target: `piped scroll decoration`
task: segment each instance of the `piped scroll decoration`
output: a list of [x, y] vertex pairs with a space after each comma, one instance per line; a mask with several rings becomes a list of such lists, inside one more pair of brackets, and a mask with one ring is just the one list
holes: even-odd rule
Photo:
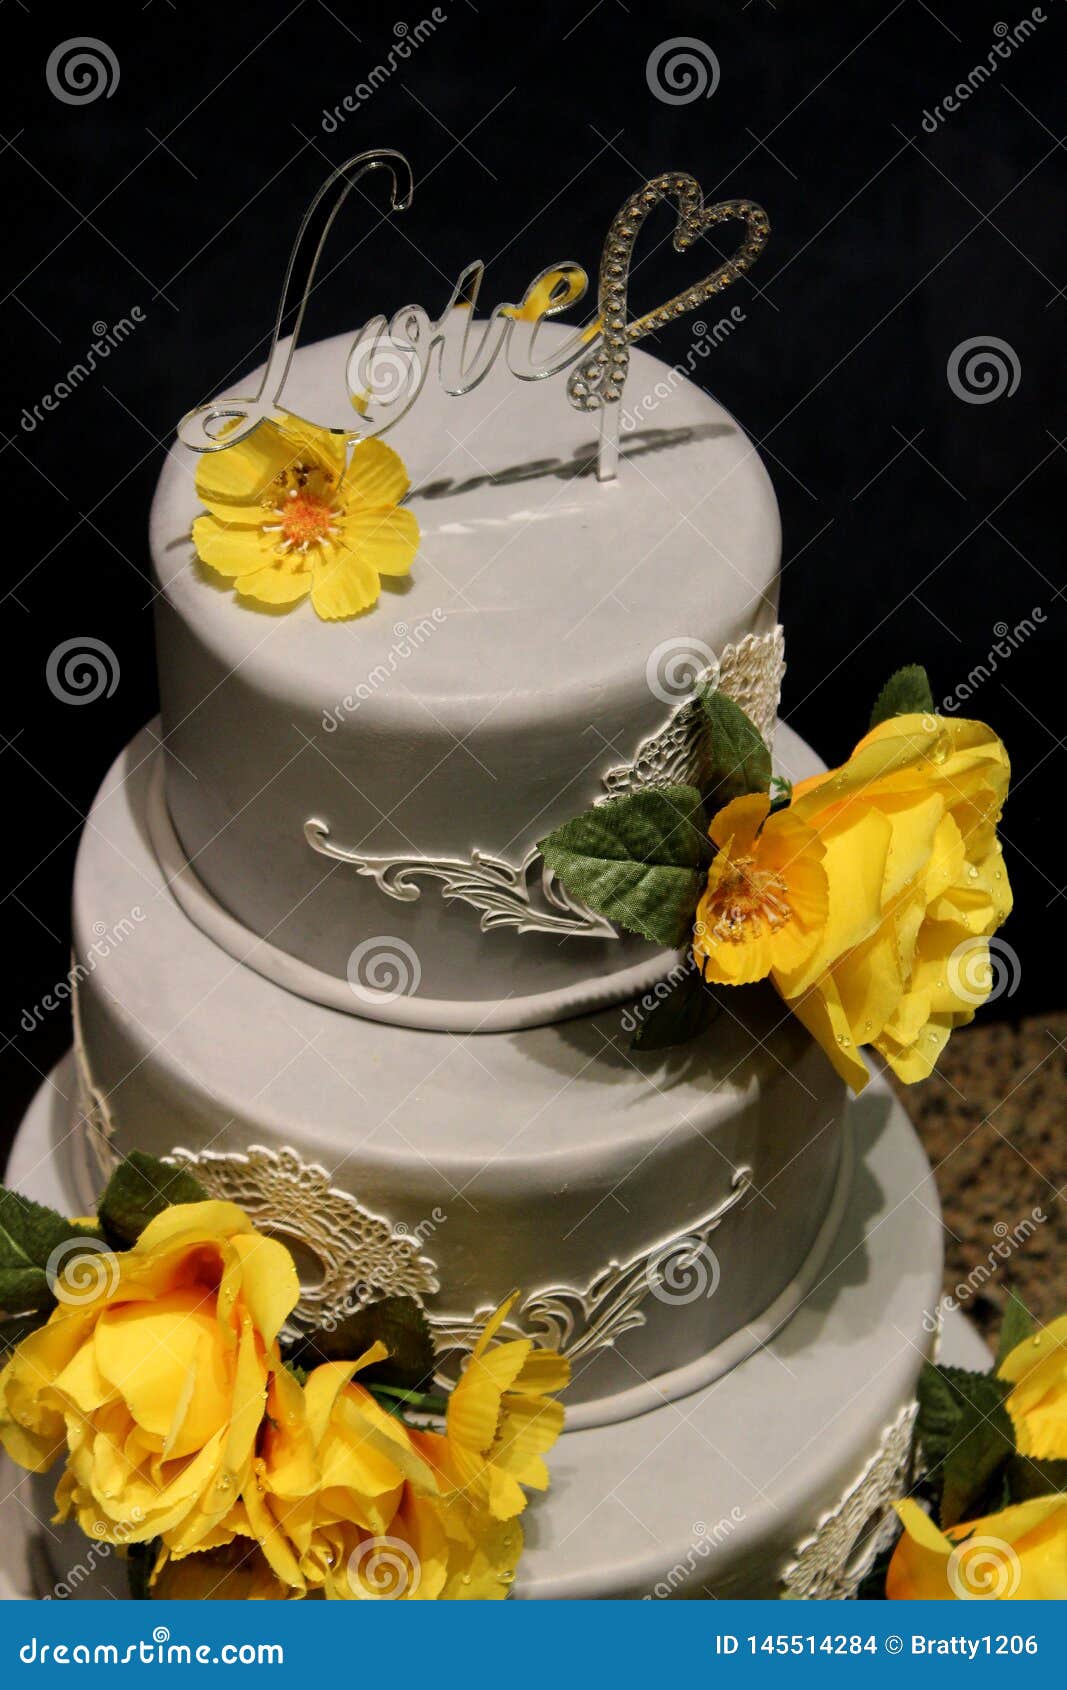
[[444, 858], [391, 858], [367, 856], [334, 842], [327, 823], [312, 817], [304, 826], [305, 837], [314, 850], [327, 857], [352, 864], [360, 875], [372, 878], [382, 892], [398, 901], [415, 902], [422, 896], [418, 878], [440, 881], [445, 902], [462, 902], [480, 912], [479, 926], [484, 933], [510, 926], [518, 931], [617, 939], [617, 932], [609, 921], [569, 895], [545, 865], [536, 849], [529, 851], [518, 866], [476, 849], [467, 860]]
[[[483, 933], [511, 927], [519, 932], [618, 940], [618, 931], [609, 920], [569, 894], [547, 867], [536, 847], [531, 847], [518, 865], [476, 848], [465, 858], [373, 856], [336, 842], [326, 821], [314, 816], [303, 825], [306, 841], [320, 855], [353, 865], [359, 875], [372, 879], [382, 893], [400, 902], [414, 903], [422, 897], [421, 879], [439, 882], [443, 900], [477, 909]], [[695, 696], [682, 700], [663, 729], [640, 744], [632, 762], [611, 768], [603, 775], [604, 801], [646, 786], [674, 782], [701, 785], [701, 768], [707, 752], [707, 719]], [[694, 681], [718, 688], [741, 705], [767, 741], [772, 736], [784, 670], [784, 634], [780, 625], [765, 635], [749, 635], [725, 648]]]
[[[583, 1288], [559, 1285], [537, 1291], [526, 1299], [501, 1336], [530, 1338], [536, 1346], [556, 1349], [573, 1362], [615, 1344], [627, 1333], [646, 1324], [645, 1305], [651, 1295], [667, 1303], [688, 1303], [708, 1293], [709, 1271], [717, 1276], [717, 1265], [709, 1255], [709, 1239], [729, 1213], [746, 1198], [752, 1183], [752, 1168], [744, 1164], [734, 1170], [729, 1191], [708, 1213], [691, 1226], [635, 1256], [625, 1264], [609, 1263]], [[447, 1377], [472, 1348], [485, 1321], [482, 1311], [458, 1320], [430, 1316], [436, 1344], [443, 1356], [442, 1377]]]

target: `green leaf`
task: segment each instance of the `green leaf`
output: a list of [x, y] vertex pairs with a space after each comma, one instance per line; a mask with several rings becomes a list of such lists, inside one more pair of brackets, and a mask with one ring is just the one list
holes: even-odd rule
[[1032, 1336], [1037, 1328], [1037, 1324], [1027, 1308], [1013, 1291], [1009, 1291], [1000, 1331], [996, 1363], [998, 1368], [1017, 1345]]
[[359, 1382], [364, 1385], [391, 1385], [406, 1390], [417, 1390], [433, 1377], [435, 1369], [435, 1350], [427, 1316], [412, 1297], [390, 1295], [355, 1311], [331, 1329], [321, 1329], [298, 1341], [287, 1358], [288, 1366], [311, 1370], [325, 1361], [356, 1361], [377, 1339], [385, 1344], [389, 1352], [388, 1358], [360, 1371]]
[[739, 705], [719, 691], [703, 685], [698, 695], [711, 734], [710, 778], [706, 796], [710, 810], [715, 812], [736, 797], [747, 794], [769, 792], [772, 778], [770, 752], [755, 726]]
[[135, 1150], [119, 1165], [112, 1175], [99, 1205], [99, 1216], [107, 1241], [116, 1249], [126, 1249], [134, 1244], [150, 1220], [170, 1206], [205, 1201], [207, 1194], [190, 1173]]
[[67, 1243], [80, 1238], [100, 1240], [100, 1234], [94, 1229], [74, 1222], [53, 1210], [0, 1186], [0, 1309], [13, 1316], [50, 1310], [56, 1303], [48, 1271], [54, 1255]]
[[[942, 1528], [948, 1528], [974, 1516], [974, 1506], [984, 1494], [995, 1476], [1015, 1454], [1014, 1430], [1000, 1394], [992, 1390], [975, 1393], [975, 1397], [963, 1403], [955, 1430], [954, 1441], [944, 1460], [940, 1516]], [[986, 1399], [981, 1402], [974, 1399], [980, 1396]]]
[[1015, 1455], [1010, 1462], [1007, 1470], [1008, 1490], [1008, 1501], [1013, 1504], [1051, 1493], [1067, 1493], [1067, 1459], [1034, 1460], [1033, 1458]]
[[640, 1021], [631, 1043], [631, 1048], [645, 1052], [659, 1051], [689, 1042], [705, 1032], [722, 1009], [722, 1002], [705, 982], [696, 968], [689, 967], [681, 977], [664, 990], [653, 988], [648, 995], [656, 1001]]
[[793, 789], [792, 782], [783, 776], [773, 776], [771, 783], [771, 802], [770, 813], [772, 814], [788, 807], [792, 803]]
[[925, 668], [920, 665], [910, 665], [897, 670], [889, 679], [878, 696], [872, 711], [869, 727], [873, 729], [892, 717], [909, 714], [932, 714], [934, 710], [933, 696]]
[[711, 853], [699, 792], [685, 784], [641, 789], [596, 807], [562, 825], [538, 844], [546, 864], [570, 893], [610, 919], [656, 943], [679, 947], [689, 936]]

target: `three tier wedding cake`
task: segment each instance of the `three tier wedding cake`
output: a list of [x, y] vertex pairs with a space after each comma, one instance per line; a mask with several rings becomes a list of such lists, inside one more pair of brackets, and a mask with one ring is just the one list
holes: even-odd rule
[[[936, 1334], [941, 1260], [937, 1199], [919, 1143], [880, 1078], [853, 1101], [866, 1070], [858, 1046], [876, 1043], [905, 1079], [919, 1077], [980, 994], [929, 985], [924, 947], [937, 923], [978, 944], [1008, 909], [991, 822], [997, 755], [902, 699], [883, 711], [862, 780], [893, 785], [877, 868], [832, 869], [832, 841], [859, 853], [808, 747], [776, 719], [785, 652], [777, 611], [780, 530], [774, 492], [754, 446], [734, 419], [687, 376], [643, 352], [624, 308], [630, 253], [645, 214], [667, 200], [683, 247], [716, 221], [745, 224], [739, 251], [653, 319], [706, 309], [763, 245], [767, 220], [746, 201], [705, 209], [691, 177], [665, 176], [624, 206], [606, 242], [596, 317], [581, 331], [548, 320], [576, 298], [575, 265], [543, 271], [519, 303], [476, 316], [478, 276], [466, 272], [440, 319], [412, 307], [356, 336], [306, 345], [279, 338], [269, 368], [185, 424], [161, 476], [151, 515], [161, 713], [124, 751], [103, 784], [85, 833], [75, 883], [76, 1076], [70, 1115], [39, 1109], [20, 1137], [7, 1183], [66, 1215], [88, 1215], [126, 1157], [188, 1177], [183, 1197], [232, 1206], [290, 1254], [299, 1283], [260, 1333], [264, 1393], [307, 1390], [308, 1346], [383, 1305], [422, 1310], [435, 1352], [429, 1377], [383, 1388], [417, 1414], [399, 1484], [414, 1488], [435, 1401], [495, 1355], [546, 1361], [537, 1402], [548, 1433], [516, 1430], [498, 1466], [535, 1486], [566, 1362], [565, 1432], [550, 1455], [551, 1489], [524, 1513], [525, 1552], [504, 1554], [500, 1579], [517, 1597], [852, 1594], [875, 1553], [889, 1504], [907, 1490], [916, 1378]], [[200, 1450], [188, 1428], [202, 1408], [192, 1374], [160, 1416], [109, 1372], [101, 1313], [91, 1374], [57, 1360], [52, 1406], [71, 1451], [70, 1512], [108, 1511], [108, 1491], [71, 1430], [119, 1401], [137, 1423], [111, 1476], [119, 1492], [140, 1456], [171, 1498]], [[249, 1489], [272, 1463], [261, 1438], [222, 1470], [240, 1514], [213, 1509], [210, 1531], [168, 1542], [172, 1516], [103, 1537], [122, 1546], [164, 1542], [171, 1567], [209, 1565], [220, 1544], [268, 1542]], [[943, 780], [955, 780], [989, 835], [915, 904], [911, 961], [889, 1002], [874, 937], [926, 870], [950, 806]], [[399, 1504], [390, 1519], [340, 1510], [361, 1545], [403, 1541], [413, 1564], [434, 1562]], [[823, 957], [824, 934], [864, 906], [877, 918]], [[928, 783], [911, 833], [897, 825], [915, 768]], [[291, 1531], [297, 1593], [316, 1594], [310, 1556]], [[48, 1439], [12, 1385], [4, 1415]], [[50, 1333], [75, 1297], [53, 1273]], [[50, 1542], [46, 1587], [77, 1550]], [[171, 1388], [163, 1365], [144, 1373], [142, 1396]], [[493, 1412], [515, 1409], [517, 1358]], [[100, 1250], [123, 1238], [113, 1203]], [[915, 858], [891, 886], [890, 851]]]

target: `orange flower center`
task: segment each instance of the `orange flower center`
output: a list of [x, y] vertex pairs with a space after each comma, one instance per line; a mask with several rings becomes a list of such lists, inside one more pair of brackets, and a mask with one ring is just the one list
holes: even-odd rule
[[300, 461], [277, 477], [279, 490], [263, 501], [267, 517], [263, 524], [263, 532], [276, 537], [276, 549], [283, 557], [295, 552], [305, 555], [311, 547], [328, 544], [339, 533], [343, 514], [330, 476], [316, 467]]
[[284, 537], [294, 548], [306, 550], [310, 545], [317, 544], [328, 538], [333, 527], [336, 513], [333, 508], [326, 500], [304, 491], [286, 500], [281, 510], [281, 530]]
[[761, 935], [766, 928], [774, 933], [790, 919], [786, 882], [778, 871], [759, 868], [753, 855], [732, 860], [713, 890], [710, 889], [707, 928], [717, 941], [736, 942]]

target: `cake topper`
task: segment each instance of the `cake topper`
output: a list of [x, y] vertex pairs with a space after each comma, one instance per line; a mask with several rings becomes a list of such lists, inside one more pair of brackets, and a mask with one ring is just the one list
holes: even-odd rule
[[[585, 297], [589, 280], [584, 269], [572, 260], [548, 266], [532, 279], [519, 303], [499, 303], [484, 322], [473, 321], [486, 267], [479, 259], [464, 267], [441, 314], [433, 320], [419, 303], [368, 320], [352, 339], [344, 378], [350, 403], [361, 417], [360, 427], [334, 429], [353, 442], [385, 433], [416, 403], [437, 350], [438, 378], [448, 395], [465, 395], [481, 382], [503, 354], [508, 369], [519, 380], [544, 380], [571, 368], [565, 391], [573, 407], [600, 413], [599, 480], [611, 480], [617, 474], [619, 404], [628, 372], [630, 348], [645, 336], [714, 297], [749, 269], [767, 242], [770, 222], [762, 208], [750, 200], [732, 199], [705, 205], [699, 183], [689, 174], [670, 172], [654, 177], [629, 197], [612, 221], [599, 262], [597, 315], [548, 354], [537, 350], [540, 325]], [[390, 211], [403, 212], [411, 206], [415, 184], [409, 162], [396, 150], [382, 149], [357, 154], [333, 171], [314, 197], [301, 222], [286, 269], [270, 349], [258, 392], [254, 396], [216, 399], [196, 407], [179, 423], [179, 438], [196, 452], [217, 452], [239, 443], [264, 420], [277, 419], [324, 246], [341, 207], [360, 180], [373, 171], [387, 171], [391, 184]], [[664, 201], [675, 206], [674, 251], [683, 252], [713, 226], [730, 220], [744, 224], [744, 236], [735, 251], [703, 278], [637, 319], [628, 319], [627, 298], [635, 242], [650, 211]], [[288, 343], [282, 332], [302, 254], [313, 243], [312, 227], [321, 209], [326, 219], [312, 251]]]

